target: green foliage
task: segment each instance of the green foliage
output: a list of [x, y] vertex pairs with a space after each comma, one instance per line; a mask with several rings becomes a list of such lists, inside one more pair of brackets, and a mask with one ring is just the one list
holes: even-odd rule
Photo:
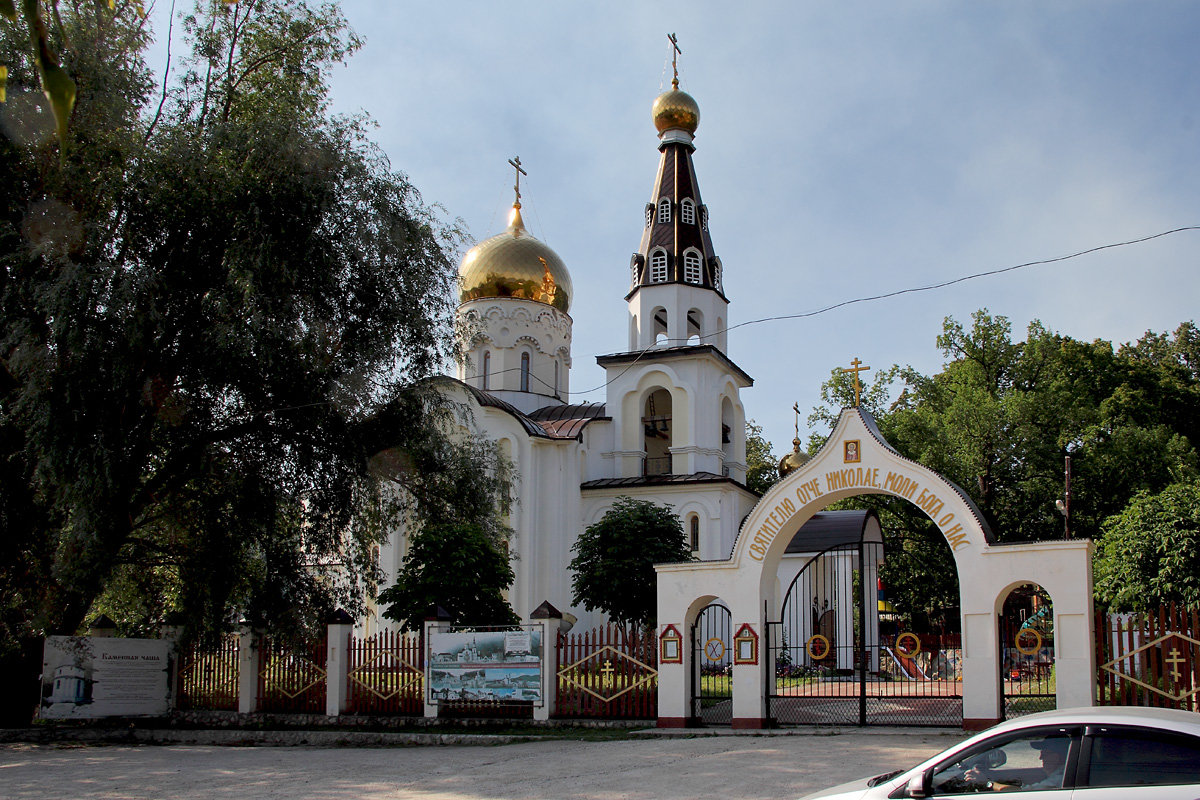
[[450, 614], [452, 625], [507, 625], [521, 622], [502, 593], [513, 583], [514, 575], [505, 550], [497, 546], [478, 523], [428, 523], [411, 538], [408, 553], [394, 585], [380, 594], [379, 602], [389, 606], [383, 615], [401, 623], [404, 630], [420, 630], [423, 621], [437, 605]]
[[1144, 492], [1138, 494], [1125, 509], [1109, 518], [1103, 523], [1103, 536], [1094, 564], [1096, 593], [1099, 599], [1115, 611], [1146, 611], [1171, 602], [1190, 608], [1200, 607], [1200, 482], [1173, 484], [1155, 494]]
[[[328, 116], [325, 74], [359, 46], [336, 7], [295, 0], [264, 0], [233, 5], [200, 1], [185, 25], [192, 43], [183, 78], [158, 95], [141, 59], [149, 31], [127, 4], [63, 4], [49, 39], [77, 86], [69, 147], [58, 147], [39, 89], [38, 64], [20, 27], [0, 22], [0, 61], [9, 65], [10, 124], [0, 139], [0, 492], [0, 633], [6, 640], [36, 632], [74, 632], [88, 617], [106, 609], [126, 631], [146, 630], [171, 611], [181, 611], [192, 634], [214, 633], [242, 615], [280, 630], [302, 631], [338, 604], [355, 612], [376, 589], [371, 551], [401, 514], [437, 514], [461, 494], [480, 507], [496, 496], [498, 478], [466, 474], [483, 464], [443, 437], [449, 413], [426, 389], [406, 389], [435, 372], [450, 354], [457, 231], [443, 223], [366, 137], [367, 121]], [[477, 522], [493, 541], [504, 535], [493, 523]]]
[[746, 420], [746, 463], [747, 467], [746, 480], [747, 488], [762, 496], [778, 479], [778, 460], [771, 451], [771, 445], [763, 438], [761, 425], [755, 424], [753, 420]]
[[659, 506], [649, 501], [619, 496], [601, 520], [585, 529], [573, 549], [576, 554], [569, 565], [572, 572], [573, 603], [584, 606], [588, 611], [599, 610], [619, 624], [653, 625], [657, 601], [656, 592], [657, 583], [654, 564], [693, 560], [680, 518], [667, 507]]
[[[1083, 342], [1052, 332], [1036, 321], [1029, 326], [1024, 341], [1014, 341], [1008, 319], [981, 310], [973, 315], [970, 327], [948, 318], [937, 342], [948, 360], [940, 372], [927, 377], [910, 368], [883, 369], [865, 390], [860, 405], [874, 416], [884, 437], [899, 451], [960, 485], [976, 502], [996, 536], [1004, 542], [1062, 538], [1065, 524], [1053, 503], [1063, 496], [1065, 456], [1072, 456], [1071, 532], [1075, 536], [1102, 539], [1101, 522], [1120, 511], [1141, 491], [1156, 492], [1173, 483], [1195, 481], [1199, 462], [1195, 446], [1200, 433], [1200, 332], [1188, 321], [1171, 335], [1147, 333], [1140, 341], [1116, 349], [1107, 341]], [[863, 496], [849, 501], [845, 507], [870, 507], [879, 512], [889, 546], [887, 563], [882, 573], [892, 601], [905, 613], [937, 615], [937, 607], [958, 605], [950, 552], [933, 526], [917, 509], [901, 501]], [[852, 404], [851, 376], [836, 370], [821, 392], [826, 405], [814, 410], [809, 423], [832, 425], [838, 414], [832, 409]], [[810, 448], [822, 444], [816, 435]]]

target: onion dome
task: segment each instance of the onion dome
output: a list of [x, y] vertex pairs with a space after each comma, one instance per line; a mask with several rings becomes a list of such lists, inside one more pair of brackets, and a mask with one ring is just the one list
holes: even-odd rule
[[552, 249], [528, 233], [523, 225], [519, 202], [514, 204], [506, 231], [489, 238], [470, 249], [459, 266], [460, 302], [486, 298], [510, 297], [544, 303], [564, 312], [568, 312], [573, 289], [569, 273], [564, 263]]
[[692, 97], [678, 88], [678, 79], [672, 81], [673, 88], [657, 97], [652, 108], [652, 115], [656, 129], [660, 134], [671, 129], [682, 129], [690, 135], [694, 135], [698, 127], [700, 115], [698, 105]]
[[807, 453], [801, 451], [801, 440], [796, 437], [793, 441], [794, 450], [780, 459], [778, 467], [778, 473], [781, 478], [799, 469], [811, 460], [811, 456]]

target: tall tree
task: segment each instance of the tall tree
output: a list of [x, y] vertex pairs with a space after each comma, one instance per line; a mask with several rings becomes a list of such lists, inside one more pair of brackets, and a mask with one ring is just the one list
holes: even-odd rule
[[655, 619], [657, 582], [654, 564], [692, 560], [691, 551], [679, 517], [668, 508], [645, 500], [618, 496], [610, 509], [599, 521], [584, 530], [573, 549], [576, 554], [569, 565], [572, 572], [573, 602], [591, 611], [599, 610], [621, 625], [652, 625]]
[[746, 420], [746, 462], [747, 466], [746, 481], [747, 488], [762, 496], [779, 478], [777, 460], [771, 451], [771, 445], [763, 436], [763, 428], [752, 420]]
[[[248, 0], [235, 4], [201, 0], [184, 24], [190, 47], [182, 77], [157, 93], [141, 59], [148, 32], [130, 4], [76, 3], [60, 5], [46, 36], [78, 87], [68, 137], [43, 136], [38, 59], [23, 28], [0, 23], [10, 102], [24, 112], [22, 135], [0, 138], [0, 434], [4, 536], [0, 611], [10, 632], [74, 632], [101, 601], [150, 623], [172, 609], [184, 613], [192, 631], [216, 631], [236, 613], [288, 630], [301, 630], [336, 604], [356, 609], [374, 588], [371, 552], [401, 510], [387, 486], [400, 479], [418, 496], [432, 497], [445, 487], [426, 472], [406, 468], [418, 458], [444, 464], [452, 452], [434, 444], [446, 413], [429, 392], [408, 388], [437, 369], [449, 354], [456, 231], [423, 205], [417, 192], [366, 137], [366, 120], [330, 116], [325, 75], [360, 46], [336, 6], [296, 0]], [[418, 454], [389, 459], [393, 447]]]
[[1200, 482], [1173, 484], [1157, 494], [1141, 493], [1123, 510], [1105, 521], [1102, 541], [1094, 563], [1097, 596], [1115, 611], [1147, 611], [1172, 601], [1188, 608], [1200, 607]]

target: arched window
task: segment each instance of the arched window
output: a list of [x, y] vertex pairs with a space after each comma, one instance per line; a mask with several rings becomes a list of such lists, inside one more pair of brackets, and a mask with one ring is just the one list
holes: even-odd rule
[[680, 214], [681, 212], [681, 221], [685, 224], [694, 226], [696, 219], [695, 209], [696, 211], [695, 203], [690, 199], [686, 198], [681, 201]]
[[716, 258], [713, 262], [713, 286], [719, 291], [723, 291], [722, 280], [722, 265], [720, 259]]
[[487, 390], [489, 389], [490, 366], [490, 351], [485, 351], [483, 359], [482, 384], [482, 389]]
[[631, 260], [630, 266], [631, 276], [631, 286], [637, 286], [639, 282], [640, 272], [638, 257], [636, 253]]
[[520, 376], [520, 391], [527, 392], [530, 390], [529, 374], [530, 370], [530, 357], [528, 352], [523, 352], [521, 357]]
[[689, 534], [690, 548], [692, 552], [698, 552], [700, 548], [700, 528], [698, 515], [691, 515], [689, 523]]
[[651, 256], [650, 283], [665, 283], [668, 279], [668, 275], [667, 256], [666, 252], [660, 249], [655, 251]]
[[701, 226], [704, 231], [708, 231], [709, 227], [709, 215], [707, 206], [701, 206]]
[[701, 261], [699, 253], [694, 250], [688, 250], [684, 255], [684, 278], [685, 282], [693, 284], [700, 284], [702, 280]]
[[653, 205], [647, 204], [645, 211], [645, 225], [648, 229], [651, 225], [653, 220]]
[[671, 206], [669, 198], [662, 198], [658, 204], [658, 215], [657, 219], [658, 223], [669, 223], [671, 220]]

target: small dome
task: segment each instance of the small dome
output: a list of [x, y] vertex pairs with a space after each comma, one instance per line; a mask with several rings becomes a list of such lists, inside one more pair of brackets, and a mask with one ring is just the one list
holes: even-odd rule
[[778, 467], [778, 472], [781, 478], [799, 469], [811, 460], [811, 456], [801, 451], [801, 442], [798, 438], [793, 440], [794, 449], [780, 460]]
[[658, 96], [654, 102], [652, 112], [655, 127], [660, 134], [669, 129], [681, 129], [693, 136], [698, 126], [700, 115], [698, 105], [690, 95], [678, 89], [678, 83], [673, 81], [673, 89]]
[[460, 303], [482, 298], [507, 297], [530, 300], [550, 305], [565, 313], [569, 310], [572, 291], [571, 279], [565, 264], [551, 248], [529, 234], [524, 227], [519, 203], [512, 208], [508, 229], [478, 244], [469, 250], [459, 267]]

